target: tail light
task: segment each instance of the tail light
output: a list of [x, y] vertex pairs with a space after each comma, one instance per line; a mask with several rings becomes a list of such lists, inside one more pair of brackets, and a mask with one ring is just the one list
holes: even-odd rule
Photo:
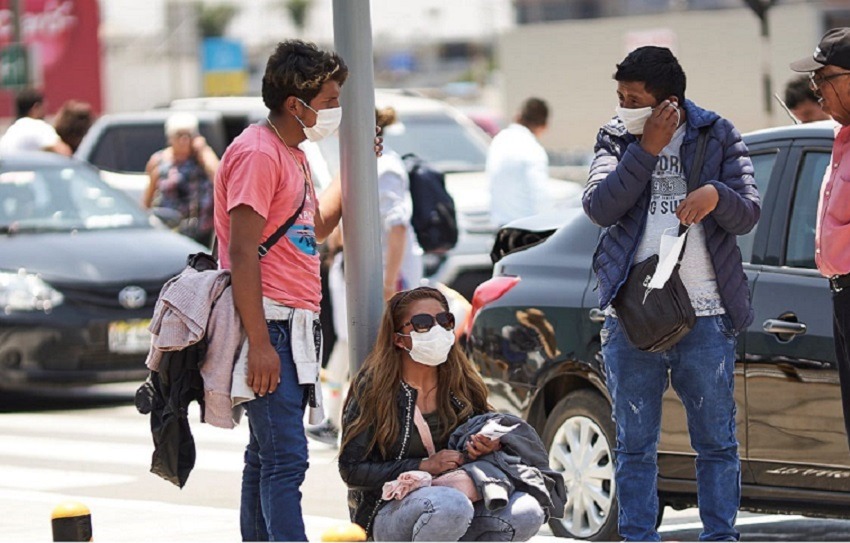
[[520, 277], [516, 276], [496, 276], [480, 284], [474, 291], [471, 310], [468, 315], [464, 325], [465, 334], [470, 334], [475, 317], [478, 311], [487, 305], [497, 300], [514, 287], [520, 282]]

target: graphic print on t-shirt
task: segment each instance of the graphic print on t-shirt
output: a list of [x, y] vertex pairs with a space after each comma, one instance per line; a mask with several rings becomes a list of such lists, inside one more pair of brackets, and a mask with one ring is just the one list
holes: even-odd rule
[[652, 197], [649, 209], [650, 215], [666, 215], [675, 214], [677, 207], [684, 199], [687, 193], [687, 184], [682, 174], [681, 160], [679, 156], [662, 154], [658, 158], [657, 164], [652, 176]]
[[302, 212], [299, 216], [295, 224], [288, 229], [286, 236], [293, 245], [304, 254], [310, 256], [314, 256], [318, 254], [317, 244], [314, 226], [315, 211], [314, 200], [312, 192], [308, 190], [305, 196], [304, 208]]

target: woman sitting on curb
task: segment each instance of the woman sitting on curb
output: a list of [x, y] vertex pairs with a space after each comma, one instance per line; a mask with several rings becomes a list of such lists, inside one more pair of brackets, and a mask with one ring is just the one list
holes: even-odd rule
[[[489, 455], [500, 448], [499, 441], [474, 433], [454, 450], [446, 448], [453, 432], [472, 418], [489, 412], [486, 387], [467, 358], [454, 343], [454, 318], [442, 293], [428, 286], [397, 293], [387, 302], [376, 344], [354, 381], [344, 409], [342, 443], [339, 462], [341, 476], [348, 486], [352, 520], [364, 527], [375, 541], [442, 541], [475, 540], [525, 541], [535, 535], [544, 521], [545, 513], [538, 500], [522, 490], [512, 490], [506, 504], [494, 511], [487, 508], [484, 500], [478, 500], [470, 478], [456, 470], [464, 464]], [[450, 486], [430, 486], [430, 478], [452, 472]], [[423, 483], [427, 486], [409, 488], [389, 497], [402, 481]]]

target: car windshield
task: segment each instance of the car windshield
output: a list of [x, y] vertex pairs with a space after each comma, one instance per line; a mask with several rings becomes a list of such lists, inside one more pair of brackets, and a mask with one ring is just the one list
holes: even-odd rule
[[95, 171], [86, 167], [63, 165], [46, 165], [17, 169], [7, 167], [0, 169], [0, 234], [11, 234], [22, 232], [89, 230], [149, 226], [149, 220], [145, 213], [123, 194], [102, 182]]
[[482, 171], [485, 167], [487, 148], [487, 142], [473, 131], [460, 123], [450, 115], [440, 113], [438, 114], [401, 116], [399, 122], [386, 128], [383, 134], [387, 147], [400, 154], [415, 153], [438, 169], [444, 171]]

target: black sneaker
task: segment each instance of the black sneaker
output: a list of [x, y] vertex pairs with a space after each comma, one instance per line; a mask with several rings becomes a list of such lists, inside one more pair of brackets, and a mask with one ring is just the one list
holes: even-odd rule
[[316, 425], [307, 426], [305, 432], [308, 437], [322, 443], [330, 445], [337, 446], [338, 444], [339, 431], [332, 422], [328, 420]]

